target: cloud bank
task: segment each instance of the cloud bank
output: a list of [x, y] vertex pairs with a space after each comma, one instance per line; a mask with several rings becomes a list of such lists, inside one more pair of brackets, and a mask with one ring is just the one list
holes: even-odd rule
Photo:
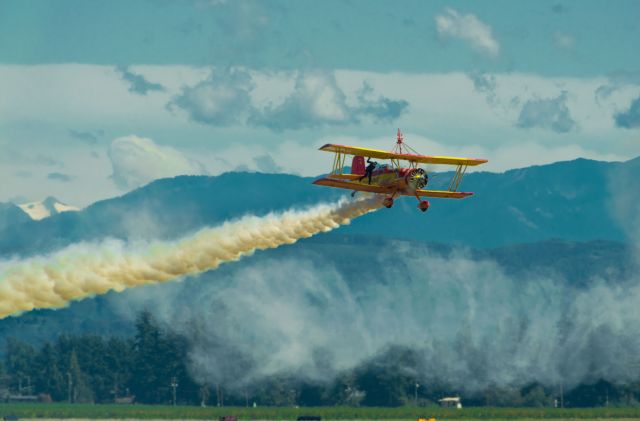
[[255, 163], [257, 168], [260, 172], [267, 173], [276, 173], [283, 172], [283, 168], [277, 165], [272, 156], [268, 153], [257, 156], [253, 158], [254, 163]]
[[279, 103], [270, 102], [260, 107], [253, 104], [252, 97], [255, 86], [251, 73], [241, 69], [227, 69], [212, 72], [209, 78], [193, 86], [185, 86], [168, 104], [169, 110], [182, 109], [195, 122], [215, 126], [227, 126], [235, 124], [245, 124], [252, 127], [265, 127], [276, 132], [309, 128], [358, 124], [365, 118], [377, 122], [390, 122], [400, 117], [407, 110], [409, 103], [404, 100], [394, 100], [375, 93], [373, 87], [365, 82], [352, 102], [338, 84], [333, 72], [321, 71], [300, 72], [296, 75], [293, 90]]
[[251, 98], [251, 92], [254, 88], [254, 84], [249, 73], [240, 69], [227, 69], [218, 71], [213, 71], [208, 78], [193, 86], [184, 86], [179, 94], [173, 98], [168, 105], [169, 109], [179, 108], [187, 112], [190, 119], [196, 122], [216, 126], [226, 126], [236, 124], [245, 120], [252, 111]]
[[152, 139], [131, 135], [114, 139], [111, 143], [108, 153], [113, 169], [112, 179], [118, 188], [128, 190], [138, 187], [156, 179], [160, 178], [186, 174], [206, 174], [204, 167], [198, 162], [188, 158], [174, 148], [155, 144]]

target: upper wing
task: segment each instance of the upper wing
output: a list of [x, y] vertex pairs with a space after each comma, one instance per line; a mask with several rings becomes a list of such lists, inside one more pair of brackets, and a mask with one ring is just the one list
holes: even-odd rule
[[328, 178], [317, 179], [313, 184], [333, 187], [367, 192], [384, 194], [388, 194], [392, 193], [394, 189], [390, 187], [386, 187], [375, 185], [363, 184], [345, 181]]
[[456, 192], [444, 190], [417, 190], [415, 195], [422, 196], [440, 198], [448, 198], [461, 199], [475, 194], [471, 192]]
[[437, 164], [464, 165], [473, 166], [483, 164], [489, 161], [483, 159], [437, 156], [430, 156], [411, 154], [400, 154], [374, 149], [356, 147], [332, 144], [326, 144], [319, 149], [323, 151], [336, 152], [352, 155], [357, 155], [382, 159], [400, 159], [420, 163]]

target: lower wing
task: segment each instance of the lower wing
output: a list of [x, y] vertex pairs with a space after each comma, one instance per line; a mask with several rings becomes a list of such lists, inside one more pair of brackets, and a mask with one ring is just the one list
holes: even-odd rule
[[[465, 198], [469, 196], [473, 196], [475, 194], [471, 192], [454, 192], [446, 190], [416, 190], [415, 195], [419, 196], [441, 198], [447, 198], [460, 199]], [[413, 195], [408, 193], [405, 195]]]
[[[396, 191], [394, 186], [388, 186], [372, 185], [346, 181], [329, 178], [322, 178], [313, 182], [313, 184], [352, 190], [358, 191], [362, 191], [381, 194], [392, 194]], [[414, 193], [399, 191], [400, 195], [427, 197], [461, 199], [475, 194], [471, 192], [453, 192], [445, 190], [418, 190]]]
[[317, 180], [313, 182], [313, 184], [333, 187], [346, 189], [358, 191], [362, 191], [374, 193], [385, 194], [391, 194], [395, 191], [394, 187], [385, 187], [377, 185], [363, 184], [333, 179], [331, 178], [323, 178]]

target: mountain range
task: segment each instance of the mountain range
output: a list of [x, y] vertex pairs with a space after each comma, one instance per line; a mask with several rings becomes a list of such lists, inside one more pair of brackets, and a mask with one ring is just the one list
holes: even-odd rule
[[[416, 208], [416, 200], [409, 198], [398, 200], [392, 209], [379, 211], [362, 217], [339, 231], [344, 234], [356, 234], [463, 245], [477, 248], [496, 247], [556, 238], [579, 241], [598, 240], [625, 241], [624, 223], [616, 212], [616, 197], [622, 194], [638, 197], [640, 185], [634, 178], [640, 171], [640, 158], [622, 163], [608, 163], [582, 159], [497, 173], [476, 172], [466, 175], [461, 189], [475, 192], [476, 196], [461, 200], [433, 199], [431, 208], [424, 214]], [[200, 176], [183, 176], [155, 181], [120, 197], [98, 202], [79, 212], [66, 212], [36, 221], [20, 216], [15, 207], [5, 203], [0, 210], [0, 256], [38, 254], [79, 241], [89, 241], [107, 237], [130, 239], [167, 239], [179, 237], [202, 227], [250, 214], [261, 215], [294, 207], [307, 207], [319, 202], [334, 201], [345, 195], [345, 191], [311, 185], [312, 179], [292, 175], [249, 173], [224, 173], [216, 177]], [[439, 188], [450, 179], [449, 174], [433, 175], [431, 188]]]
[[10, 227], [20, 226], [23, 222], [31, 221], [31, 217], [16, 205], [12, 203], [0, 203], [0, 230]]
[[0, 230], [12, 226], [20, 225], [21, 223], [33, 220], [39, 220], [65, 212], [74, 211], [78, 211], [79, 208], [65, 204], [50, 196], [42, 201], [23, 203], [0, 203]]

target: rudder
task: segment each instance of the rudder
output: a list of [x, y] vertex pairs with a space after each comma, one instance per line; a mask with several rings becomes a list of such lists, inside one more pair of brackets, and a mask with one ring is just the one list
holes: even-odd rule
[[365, 161], [363, 156], [354, 156], [352, 160], [351, 170], [351, 174], [364, 175], [366, 171], [365, 165]]

